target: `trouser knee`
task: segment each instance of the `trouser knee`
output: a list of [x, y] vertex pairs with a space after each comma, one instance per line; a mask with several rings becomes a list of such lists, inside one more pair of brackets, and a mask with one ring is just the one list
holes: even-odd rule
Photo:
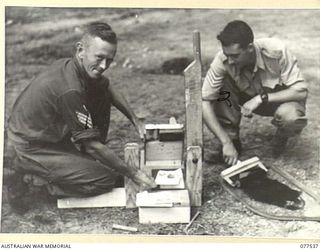
[[106, 178], [102, 178], [93, 182], [87, 183], [77, 183], [69, 185], [68, 184], [54, 183], [49, 183], [47, 186], [48, 191], [52, 196], [61, 197], [87, 197], [102, 194], [110, 191], [115, 187], [115, 183], [117, 179], [117, 176], [110, 176], [110, 175]]
[[303, 128], [307, 125], [307, 119], [305, 115], [305, 106], [297, 102], [287, 102], [289, 103], [284, 103], [279, 106], [275, 112], [274, 117], [272, 121], [272, 124], [276, 126], [284, 133], [289, 136], [292, 136], [301, 132]]

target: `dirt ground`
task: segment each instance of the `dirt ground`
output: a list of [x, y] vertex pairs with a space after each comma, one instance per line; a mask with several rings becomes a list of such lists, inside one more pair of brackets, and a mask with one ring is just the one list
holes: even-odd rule
[[[179, 57], [192, 58], [192, 31], [198, 29], [201, 33], [202, 58], [205, 72], [210, 62], [220, 46], [215, 37], [226, 23], [234, 19], [246, 20], [253, 28], [256, 37], [277, 37], [283, 40], [297, 57], [305, 79], [309, 84], [309, 96], [307, 105], [308, 125], [300, 136], [289, 141], [288, 147], [283, 155], [277, 159], [273, 158], [271, 152], [271, 139], [276, 129], [270, 124], [270, 118], [255, 116], [251, 119], [243, 119], [241, 134], [244, 151], [241, 160], [257, 155], [267, 166], [274, 165], [286, 171], [320, 195], [319, 138], [320, 84], [320, 57], [319, 10], [262, 10], [154, 9], [73, 9], [25, 8], [11, 7], [6, 9], [5, 45], [6, 49], [5, 88], [5, 119], [7, 120], [15, 98], [32, 78], [42, 71], [56, 59], [72, 55], [74, 42], [77, 37], [74, 33], [76, 26], [95, 20], [103, 20], [109, 23], [118, 34], [119, 42], [117, 55], [112, 66], [106, 73], [111, 80], [127, 97], [135, 112], [148, 123], [167, 123], [170, 116], [175, 116], [180, 123], [184, 123], [184, 82], [180, 70], [168, 72], [162, 69], [162, 64], [167, 60]], [[219, 173], [224, 169], [223, 165], [215, 160], [217, 140], [204, 127], [203, 204], [198, 210], [202, 213], [186, 233], [192, 235], [292, 238], [307, 238], [320, 239], [320, 223], [270, 220], [254, 214], [223, 190], [219, 182]], [[33, 208], [23, 216], [11, 212], [6, 200], [7, 186], [3, 186], [3, 195], [1, 228], [3, 233], [70, 233], [129, 234], [128, 232], [111, 230], [112, 223], [138, 227], [138, 234], [169, 235], [184, 235], [185, 224], [165, 224], [143, 225], [138, 223], [138, 209], [114, 208], [84, 209], [57, 209], [55, 200], [50, 199], [43, 193], [35, 194], [31, 201]], [[139, 140], [129, 121], [119, 112], [113, 109], [109, 140], [109, 146], [122, 157], [125, 143]], [[4, 179], [10, 171], [11, 161], [11, 152], [7, 147], [4, 160]], [[286, 210], [278, 212], [286, 215]]]

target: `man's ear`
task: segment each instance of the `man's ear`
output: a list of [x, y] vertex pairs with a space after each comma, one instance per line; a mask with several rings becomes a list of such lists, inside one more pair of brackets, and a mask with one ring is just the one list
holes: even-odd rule
[[249, 52], [253, 52], [254, 51], [254, 47], [253, 43], [249, 43], [247, 48]]
[[76, 52], [77, 56], [81, 59], [83, 59], [84, 53], [84, 47], [83, 43], [79, 41], [79, 42], [76, 43]]

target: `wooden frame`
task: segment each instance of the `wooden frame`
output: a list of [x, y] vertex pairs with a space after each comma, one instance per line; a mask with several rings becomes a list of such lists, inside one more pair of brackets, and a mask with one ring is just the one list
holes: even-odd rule
[[[203, 145], [202, 118], [202, 97], [201, 93], [202, 83], [202, 70], [200, 44], [200, 33], [196, 30], [193, 34], [193, 45], [194, 61], [184, 70], [186, 119], [184, 135], [186, 152], [183, 157], [183, 142], [174, 141], [172, 142], [150, 141], [153, 140], [158, 140], [161, 133], [165, 133], [171, 131], [171, 133], [179, 133], [183, 127], [171, 118], [169, 124], [152, 124], [146, 125], [146, 141], [144, 146], [140, 151], [140, 156], [139, 158], [138, 147], [136, 144], [135, 148], [126, 147], [125, 154], [126, 163], [131, 167], [137, 168], [138, 167], [150, 175], [153, 169], [164, 169], [177, 168], [183, 161], [185, 155], [186, 169], [186, 186], [189, 191], [191, 206], [201, 206], [202, 202], [202, 149]], [[127, 199], [127, 207], [135, 207], [134, 195], [137, 193], [137, 188], [132, 185], [129, 181], [126, 181]], [[181, 161], [178, 160], [181, 156]], [[140, 162], [139, 166], [136, 165]]]
[[202, 100], [201, 87], [202, 89], [202, 69], [201, 60], [200, 37], [200, 33], [196, 30], [193, 34], [193, 45], [194, 61], [184, 70], [185, 82], [185, 90], [186, 122], [186, 144], [187, 150], [186, 173], [186, 184], [190, 194], [191, 202], [191, 206], [201, 206], [202, 202], [201, 196], [202, 192], [202, 151], [203, 143]]

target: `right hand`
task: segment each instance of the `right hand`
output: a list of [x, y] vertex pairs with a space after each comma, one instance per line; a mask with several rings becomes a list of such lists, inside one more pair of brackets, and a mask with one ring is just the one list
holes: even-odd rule
[[133, 175], [132, 180], [137, 184], [144, 190], [146, 190], [157, 187], [157, 185], [152, 177], [148, 176], [147, 174], [140, 170], [139, 170]]
[[230, 142], [223, 145], [223, 156], [225, 163], [226, 163], [231, 166], [236, 164], [238, 160], [238, 153], [234, 146], [235, 145], [231, 142]]

